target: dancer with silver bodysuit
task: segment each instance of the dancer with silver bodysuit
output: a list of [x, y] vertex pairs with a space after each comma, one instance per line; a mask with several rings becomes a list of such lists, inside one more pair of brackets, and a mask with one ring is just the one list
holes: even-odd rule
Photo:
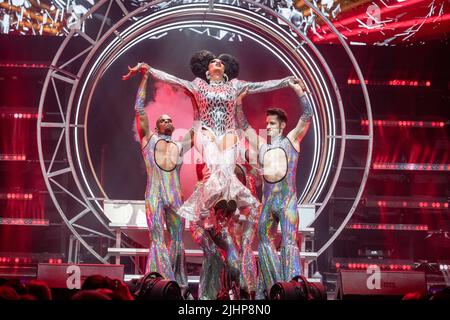
[[[145, 162], [147, 177], [145, 196], [145, 202], [147, 222], [150, 233], [150, 246], [146, 268], [146, 272], [157, 272], [166, 278], [177, 281], [184, 292], [188, 287], [186, 271], [184, 246], [182, 236], [184, 229], [184, 221], [176, 212], [182, 206], [182, 196], [180, 184], [180, 170], [184, 153], [192, 147], [192, 131], [188, 132], [182, 142], [172, 142], [172, 135], [174, 128], [171, 118], [167, 115], [161, 115], [156, 122], [156, 128], [157, 132], [153, 132], [149, 129], [148, 118], [144, 109], [148, 74], [143, 72], [142, 79], [137, 93], [135, 105], [137, 127], [142, 147], [142, 154]], [[170, 242], [168, 251], [164, 238], [164, 222], [170, 235]]]
[[[192, 221], [198, 221], [210, 214], [210, 209], [219, 203], [222, 210], [231, 211], [237, 207], [248, 207], [250, 211], [249, 223], [257, 224], [260, 203], [251, 193], [237, 178], [234, 173], [238, 149], [238, 136], [236, 132], [236, 100], [239, 94], [246, 90], [250, 94], [286, 87], [292, 77], [262, 82], [247, 82], [236, 79], [239, 71], [239, 64], [231, 55], [221, 55], [217, 58], [210, 52], [203, 50], [194, 55], [191, 61], [191, 69], [196, 77], [193, 81], [186, 81], [141, 63], [131, 69], [126, 78], [141, 69], [147, 70], [155, 79], [184, 88], [192, 94], [196, 103], [194, 107], [194, 117], [195, 145], [203, 155], [206, 164], [211, 173], [209, 179], [198, 187], [187, 201], [183, 204], [178, 213]], [[236, 263], [228, 265], [231, 274], [236, 276], [240, 274], [240, 265]], [[243, 240], [243, 245], [249, 247], [250, 234]], [[235, 279], [235, 283], [239, 283], [239, 279]], [[234, 244], [228, 243], [229, 247]], [[225, 200], [219, 202], [220, 198]]]
[[[284, 111], [278, 108], [267, 109], [267, 132], [270, 142], [266, 143], [262, 137], [255, 138], [248, 136], [257, 134], [245, 121], [240, 124], [245, 130], [246, 135], [249, 139], [250, 145], [258, 150], [258, 161], [263, 171], [263, 189], [262, 210], [258, 225], [258, 235], [259, 241], [258, 252], [260, 271], [260, 282], [262, 289], [257, 291], [257, 299], [267, 297], [273, 284], [279, 281], [289, 281], [294, 277], [301, 274], [300, 252], [297, 241], [299, 219], [297, 209], [296, 172], [301, 141], [309, 129], [312, 115], [312, 108], [306, 94], [303, 83], [289, 82], [290, 87], [294, 89], [298, 96], [303, 107], [303, 113], [294, 129], [284, 136], [282, 131], [286, 128], [287, 117]], [[281, 239], [280, 258], [278, 254], [272, 239], [277, 229], [278, 221], [281, 225]]]

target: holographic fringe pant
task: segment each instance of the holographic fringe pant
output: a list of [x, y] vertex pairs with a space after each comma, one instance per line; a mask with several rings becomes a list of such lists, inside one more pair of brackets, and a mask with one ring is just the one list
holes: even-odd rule
[[[167, 279], [175, 280], [181, 287], [187, 288], [188, 284], [186, 272], [185, 255], [184, 245], [182, 237], [184, 228], [184, 223], [183, 218], [176, 214], [176, 208], [166, 207], [161, 200], [160, 195], [155, 195], [146, 198], [147, 222], [150, 234], [150, 245], [146, 268], [146, 273], [151, 272], [157, 272]], [[169, 251], [167, 248], [164, 237], [164, 221], [166, 225], [170, 236]]]
[[[264, 202], [258, 226], [258, 236], [259, 240], [258, 249], [258, 254], [260, 271], [257, 294], [257, 299], [265, 299], [264, 291], [268, 295], [272, 286], [277, 282], [282, 281], [289, 281], [294, 277], [301, 274], [300, 251], [297, 242], [297, 236], [299, 219], [297, 211], [297, 200], [295, 194], [286, 199], [276, 194], [270, 194], [268, 198]], [[278, 256], [276, 248], [274, 244], [274, 234], [276, 233], [278, 222], [280, 222], [281, 228], [281, 239], [280, 256]]]

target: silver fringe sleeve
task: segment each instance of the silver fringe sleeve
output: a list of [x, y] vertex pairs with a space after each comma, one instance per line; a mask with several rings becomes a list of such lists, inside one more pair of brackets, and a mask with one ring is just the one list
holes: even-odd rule
[[282, 88], [287, 87], [289, 81], [295, 77], [291, 76], [281, 79], [264, 81], [262, 82], [248, 82], [240, 80], [236, 80], [235, 84], [239, 94], [248, 89], [248, 94], [250, 94], [270, 91]]
[[154, 78], [163, 82], [173, 85], [180, 86], [186, 89], [192, 93], [195, 90], [193, 82], [182, 79], [179, 78], [162, 71], [154, 68], [150, 67], [148, 73]]

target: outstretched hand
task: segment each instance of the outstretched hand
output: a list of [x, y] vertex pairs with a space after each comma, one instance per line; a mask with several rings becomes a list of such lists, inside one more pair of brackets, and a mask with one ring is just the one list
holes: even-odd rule
[[290, 87], [295, 90], [297, 94], [309, 93], [303, 80], [295, 78], [295, 79], [290, 80], [288, 83]]
[[128, 68], [128, 72], [126, 75], [122, 76], [122, 80], [127, 80], [139, 72], [144, 75], [147, 74], [150, 67], [148, 64], [144, 63], [138, 63], [137, 65], [132, 68], [129, 65]]

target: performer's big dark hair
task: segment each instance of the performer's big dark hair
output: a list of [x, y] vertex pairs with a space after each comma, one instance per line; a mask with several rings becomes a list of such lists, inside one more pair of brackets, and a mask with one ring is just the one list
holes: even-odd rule
[[[191, 70], [194, 76], [198, 77], [206, 81], [208, 81], [206, 77], [206, 71], [208, 71], [208, 66], [211, 61], [217, 57], [211, 52], [207, 50], [202, 50], [195, 53], [191, 58], [190, 64]], [[239, 76], [239, 62], [236, 58], [231, 55], [227, 54], [220, 54], [217, 58], [221, 60], [224, 64], [225, 68], [225, 73], [228, 77], [228, 80], [231, 80]]]
[[285, 111], [283, 109], [279, 108], [271, 108], [266, 111], [266, 115], [276, 115], [280, 122], [284, 122], [287, 123], [287, 115]]

